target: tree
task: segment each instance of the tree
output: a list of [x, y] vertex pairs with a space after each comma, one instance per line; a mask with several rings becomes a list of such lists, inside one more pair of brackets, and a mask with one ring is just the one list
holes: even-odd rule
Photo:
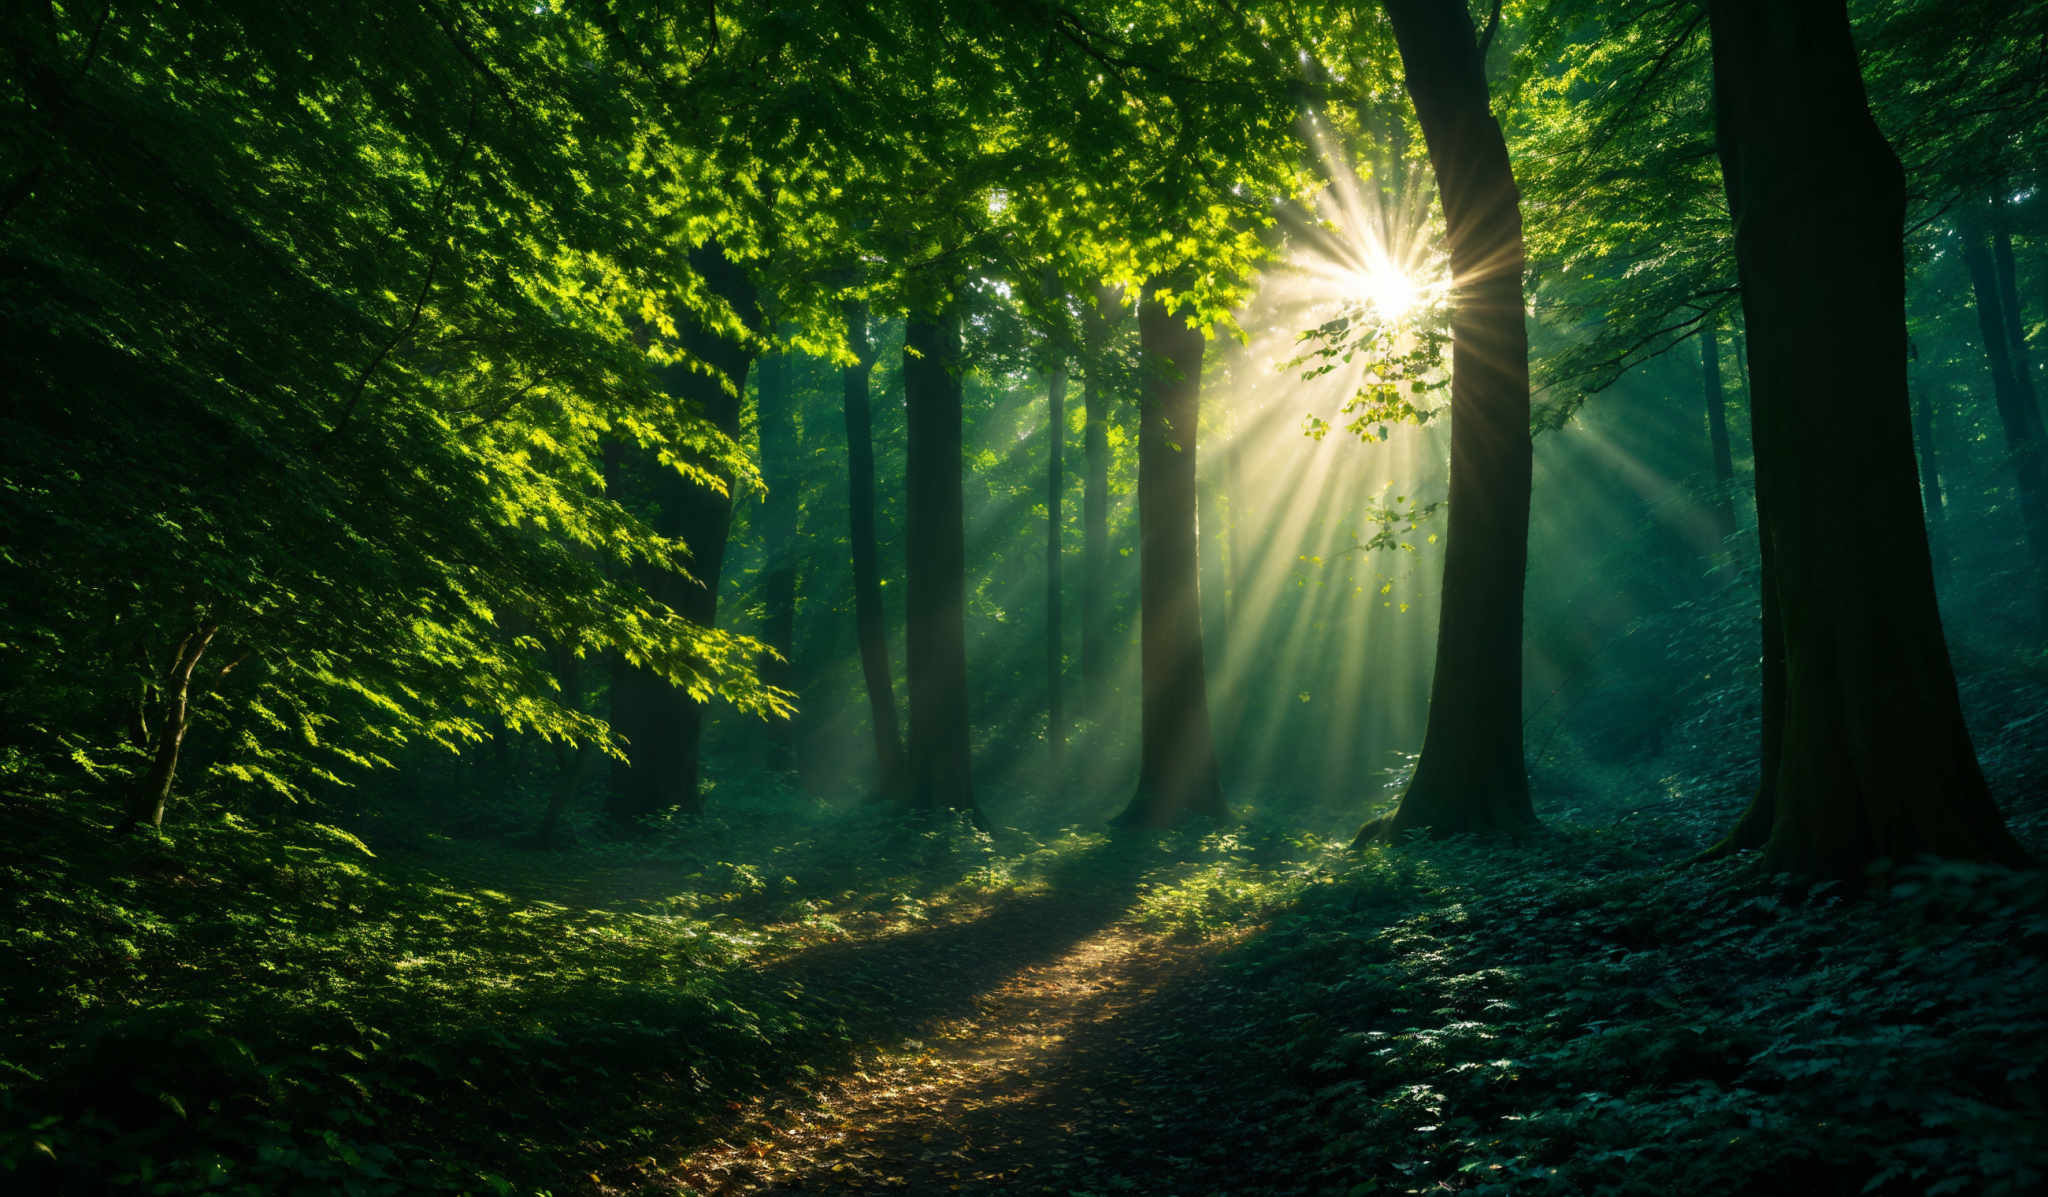
[[1138, 308], [1141, 359], [1139, 461], [1141, 744], [1137, 792], [1116, 821], [1121, 825], [1168, 827], [1191, 815], [1223, 818], [1227, 813], [1220, 786], [1210, 720], [1199, 595], [1196, 465], [1203, 331], [1171, 306], [1175, 289], [1153, 284], [1142, 291]]
[[957, 300], [950, 297], [929, 303], [932, 310], [912, 314], [907, 325], [903, 367], [907, 439], [906, 473], [907, 543], [906, 599], [909, 718], [907, 801], [914, 810], [961, 810], [982, 822], [973, 792], [965, 642], [964, 513], [962, 494], [962, 345]]
[[1992, 374], [1994, 398], [2017, 486], [2022, 525], [2037, 579], [2037, 615], [2042, 629], [2048, 632], [2048, 434], [2044, 434], [2041, 413], [2035, 402], [2024, 355], [2016, 350], [2018, 323], [2015, 292], [1998, 277], [1991, 238], [1981, 223], [1967, 218], [1958, 224], [1962, 253], [1971, 282], [1984, 352]]
[[1705, 15], [1695, 7], [1654, 0], [1558, 0], [1531, 14], [1530, 57], [1549, 50], [1563, 70], [1531, 70], [1512, 99], [1512, 150], [1517, 181], [1527, 202], [1545, 215], [1527, 229], [1531, 303], [1540, 322], [1562, 335], [1536, 362], [1551, 391], [1537, 422], [1555, 429], [1588, 397], [1724, 318], [1735, 293], [1732, 245], [1713, 152]]
[[1733, 486], [1733, 462], [1726, 419], [1726, 399], [1722, 384], [1718, 327], [1712, 319], [1702, 323], [1700, 345], [1702, 386], [1712, 459], [1715, 494], [1710, 504], [1714, 517], [1717, 542], [1725, 543], [1738, 528], [1731, 491]]
[[843, 408], [848, 448], [849, 509], [849, 546], [852, 563], [857, 645], [870, 711], [871, 729], [876, 755], [876, 797], [891, 799], [901, 796], [905, 768], [888, 647], [875, 530], [875, 471], [869, 386], [875, 359], [869, 333], [867, 308], [862, 302], [849, 300], [844, 305], [847, 338], [856, 362], [841, 369]]
[[2025, 321], [2017, 286], [2017, 270], [2012, 237], [2012, 208], [2007, 195], [2012, 185], [2008, 180], [1999, 179], [1994, 181], [1989, 201], [1991, 245], [2002, 319], [2010, 348], [2015, 378], [2023, 394], [2031, 404], [2036, 396], [2025, 328]]
[[[132, 788], [124, 820], [116, 829], [118, 835], [146, 822], [153, 828], [160, 828], [173, 787], [178, 761], [191, 722], [194, 673], [220, 629], [218, 624], [208, 623], [194, 627], [177, 645], [161, 685], [156, 728], [152, 734], [145, 717], [138, 722], [138, 741], [149, 750], [148, 767]], [[235, 662], [219, 668], [215, 681], [225, 678]]]
[[1840, 0], [1774, 4], [1717, 0], [1710, 3], [1717, 143], [1733, 223], [1748, 338], [1760, 529], [1765, 547], [1766, 622], [1777, 624], [1777, 644], [1766, 646], [1764, 778], [1755, 801], [1720, 850], [1762, 846], [1765, 868], [1856, 881], [1875, 859], [1903, 860], [1922, 853], [2016, 862], [2024, 857], [1993, 806], [1969, 740], [1936, 607], [1907, 416], [1902, 170], [1869, 112], [1845, 6]]
[[1522, 614], [1531, 478], [1527, 341], [1523, 310], [1523, 246], [1518, 196], [1500, 127], [1490, 111], [1481, 46], [1462, 3], [1427, 0], [1385, 0], [1443, 204], [1452, 277], [1451, 459], [1442, 606], [1427, 725], [1415, 775], [1394, 812], [1361, 828], [1359, 843], [1421, 827], [1438, 833], [1512, 831], [1534, 823], [1523, 756], [1521, 706]]
[[1018, 44], [1035, 86], [1025, 93], [1033, 168], [1010, 190], [1012, 212], [1030, 213], [1046, 254], [1069, 285], [1095, 289], [1080, 338], [1085, 356], [1083, 666], [1092, 705], [1100, 713], [1108, 661], [1101, 594], [1106, 575], [1109, 420], [1118, 370], [1109, 346], [1110, 316], [1121, 295], [1141, 291], [1153, 309], [1139, 320], [1139, 453], [1141, 741], [1138, 787], [1118, 822], [1163, 826], [1192, 814], [1220, 815], [1224, 810], [1210, 729], [1199, 607], [1194, 462], [1203, 328], [1228, 325], [1270, 243], [1274, 204], [1307, 191], [1295, 129], [1299, 111], [1294, 63], [1274, 50], [1274, 41], [1294, 35], [1270, 14], [1223, 5], [1091, 5], [1057, 16], [1051, 44], [1033, 27]]
[[[690, 813], [701, 809], [700, 773], [705, 697], [660, 681], [621, 679], [615, 673], [613, 719], [629, 736], [627, 758], [614, 762], [606, 808], [615, 821], [626, 824], [675, 808]], [[674, 401], [732, 441], [740, 432], [741, 398], [749, 369], [758, 351], [753, 330], [760, 322], [756, 287], [745, 269], [714, 242], [690, 251], [691, 264], [730, 313], [726, 320], [695, 319], [682, 324], [679, 337], [691, 364], [665, 367], [660, 374]], [[688, 557], [689, 573], [646, 579], [670, 608], [696, 626], [715, 627], [737, 475], [710, 462], [673, 462], [643, 461], [655, 531], [677, 542]], [[700, 482], [682, 472], [687, 464], [705, 472]]]
[[1107, 383], [1109, 369], [1111, 314], [1121, 309], [1114, 289], [1099, 285], [1083, 312], [1085, 367], [1083, 386], [1083, 553], [1080, 601], [1080, 656], [1082, 677], [1090, 708], [1099, 710], [1106, 679], [1105, 612], [1109, 566], [1108, 508], [1109, 429], [1112, 395]]
[[[756, 405], [761, 476], [767, 491], [758, 517], [765, 561], [759, 578], [764, 612], [762, 637], [774, 655], [764, 659], [759, 670], [764, 682], [801, 694], [796, 646], [799, 559], [803, 548], [799, 537], [800, 435], [796, 397], [789, 381], [790, 363], [786, 353], [768, 353], [757, 366]], [[798, 718], [771, 725], [772, 768], [785, 772], [797, 772], [799, 748], [797, 740]]]
[[[684, 567], [677, 547], [599, 489], [606, 441], [697, 462], [689, 484], [748, 469], [728, 437], [662, 398], [649, 360], [685, 361], [690, 351], [664, 329], [712, 307], [669, 220], [702, 209], [675, 182], [689, 167], [684, 115], [628, 63], [633, 48], [574, 13], [497, 1], [467, 7], [459, 20], [422, 8], [296, 13], [286, 38], [271, 13], [243, 6], [173, 5], [86, 15], [74, 5], [8, 9], [3, 259], [10, 382], [0, 406], [0, 642], [0, 710], [8, 768], [122, 781], [129, 823], [156, 822], [195, 758], [212, 793], [299, 803], [424, 744], [455, 750], [506, 734], [620, 749], [608, 727], [558, 690], [543, 647], [628, 658], [665, 683], [768, 713], [781, 704], [752, 677], [749, 642], [693, 623], [625, 576], [637, 567], [666, 578]], [[138, 745], [112, 711], [147, 714], [148, 738]]]
[[1064, 604], [1062, 535], [1063, 531], [1064, 461], [1066, 427], [1065, 398], [1068, 382], [1068, 366], [1063, 354], [1047, 370], [1048, 399], [1046, 500], [1047, 508], [1046, 583], [1047, 730], [1050, 776], [1055, 788], [1063, 777], [1066, 728], [1063, 691], [1064, 645], [1062, 610]]

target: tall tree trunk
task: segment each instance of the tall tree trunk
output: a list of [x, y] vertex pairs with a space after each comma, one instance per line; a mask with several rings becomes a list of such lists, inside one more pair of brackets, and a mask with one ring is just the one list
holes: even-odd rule
[[[797, 414], [789, 382], [789, 362], [783, 354], [770, 354], [758, 362], [756, 394], [761, 473], [768, 492], [761, 511], [760, 526], [765, 561], [760, 575], [764, 609], [763, 640], [778, 656], [762, 660], [760, 672], [764, 681], [784, 689], [798, 690], [795, 642], [797, 596], [800, 447]], [[769, 724], [770, 768], [778, 772], [795, 772], [798, 761], [798, 721], [804, 717], [800, 710], [794, 717]]]
[[1167, 828], [1191, 816], [1226, 817], [1213, 744], [1202, 637], [1197, 529], [1196, 457], [1203, 336], [1184, 316], [1170, 313], [1147, 286], [1137, 310], [1141, 350], [1139, 464], [1141, 736], [1140, 772], [1136, 794], [1116, 820], [1117, 824]]
[[1049, 372], [1048, 386], [1047, 523], [1046, 569], [1046, 655], [1048, 698], [1048, 743], [1051, 786], [1059, 788], [1063, 779], [1066, 726], [1063, 690], [1064, 645], [1062, 557], [1065, 435], [1066, 429], [1065, 398], [1068, 381], [1068, 366], [1063, 357]]
[[189, 727], [193, 672], [220, 629], [217, 624], [208, 624], [197, 627], [179, 642], [161, 688], [161, 699], [148, 766], [131, 788], [124, 820], [115, 828], [115, 835], [124, 834], [144, 822], [159, 830], [173, 787], [182, 744]]
[[2017, 861], [2023, 858], [1990, 799], [1970, 744], [1937, 609], [1916, 481], [1907, 404], [1903, 242], [1904, 174], [1868, 111], [1844, 0], [1710, 0], [1716, 124], [1750, 340], [1760, 528], [1769, 557], [1764, 583], [1775, 600], [1784, 654], [1782, 718], [1775, 719], [1776, 760], [1745, 823], [1768, 821], [1764, 868], [1856, 882], [1874, 859], [1906, 860], [1921, 853]]
[[[637, 667], [616, 651], [607, 654], [609, 722], [615, 734], [624, 741], [628, 760], [611, 759], [604, 800], [606, 813], [618, 824], [628, 825], [636, 815], [628, 797], [654, 802], [650, 795], [635, 793], [633, 786], [642, 779], [634, 774], [632, 758], [641, 745], [652, 745], [661, 738], [658, 720], [666, 695], [666, 686], [654, 674]], [[649, 482], [644, 476], [645, 454], [625, 442], [610, 440], [604, 446], [604, 482], [607, 497], [627, 510], [645, 511]], [[629, 570], [632, 581], [652, 594], [659, 594], [663, 585], [661, 574], [638, 564]]]
[[1247, 429], [1236, 419], [1231, 418], [1227, 443], [1221, 448], [1224, 525], [1221, 538], [1226, 560], [1223, 573], [1225, 585], [1224, 602], [1226, 645], [1236, 647], [1227, 638], [1237, 631], [1241, 614], [1241, 584], [1245, 578], [1246, 557], [1244, 553], [1245, 511], [1241, 509], [1243, 493], [1240, 487], [1240, 459], [1245, 450]]
[[[705, 707], [682, 690], [638, 671], [614, 691], [615, 725], [629, 737], [628, 760], [613, 763], [607, 812], [624, 826], [671, 809], [701, 811], [699, 783], [701, 738]], [[675, 469], [639, 455], [656, 533], [682, 540], [689, 554], [691, 578], [639, 571], [650, 591], [693, 625], [715, 627], [720, 583], [732, 511], [730, 495], [686, 479]], [[680, 341], [690, 357], [714, 368], [710, 375], [684, 364], [662, 368], [659, 376], [665, 391], [729, 437], [739, 437], [741, 398], [755, 351], [747, 342], [730, 338], [699, 319], [682, 322]], [[760, 323], [755, 288], [744, 270], [713, 243], [691, 251], [691, 263], [713, 294], [726, 301], [749, 326]]]
[[893, 684], [876, 542], [875, 493], [876, 489], [869, 387], [875, 356], [869, 333], [866, 305], [854, 300], [845, 305], [849, 342], [859, 361], [842, 372], [843, 408], [848, 447], [849, 533], [854, 589], [857, 645], [869, 704], [876, 759], [876, 798], [893, 801], [904, 796], [905, 762]]
[[2033, 368], [2024, 330], [2024, 318], [2018, 294], [2017, 271], [2011, 236], [2011, 218], [2003, 183], [1993, 192], [1990, 203], [1993, 261], [1997, 276], [2003, 321], [2011, 351], [2015, 377], [2029, 406], [2034, 409], [2037, 426], [2041, 418], [2036, 399]]
[[2048, 630], [2048, 437], [2044, 437], [2042, 418], [2020, 370], [2023, 364], [2014, 358], [1988, 237], [1981, 226], [1966, 218], [1959, 226], [1965, 264], [1972, 282], [1982, 340], [1993, 378], [1995, 400], [2017, 484], [2024, 533], [2036, 576], [2036, 616], [2044, 630]]
[[950, 307], [943, 312], [912, 315], [907, 326], [903, 369], [906, 407], [907, 605], [909, 717], [908, 802], [914, 810], [966, 810], [979, 825], [983, 821], [973, 794], [965, 655], [964, 512], [962, 485], [962, 352], [960, 316]]
[[1524, 764], [1521, 707], [1523, 605], [1532, 468], [1526, 331], [1523, 304], [1524, 248], [1518, 194], [1501, 130], [1490, 109], [1482, 57], [1465, 5], [1444, 0], [1385, 0], [1445, 212], [1453, 284], [1451, 457], [1442, 605], [1427, 725], [1415, 775], [1395, 812], [1362, 828], [1360, 842], [1422, 828], [1438, 833], [1513, 831], [1535, 823]]
[[1101, 712], [1107, 680], [1107, 631], [1105, 613], [1108, 603], [1109, 542], [1108, 537], [1108, 433], [1111, 396], [1106, 383], [1110, 309], [1118, 302], [1116, 290], [1098, 286], [1093, 304], [1084, 311], [1086, 354], [1084, 385], [1083, 572], [1080, 597], [1080, 656], [1086, 711]]
[[1732, 494], [1733, 472], [1731, 446], [1726, 420], [1726, 402], [1721, 380], [1720, 351], [1717, 322], [1711, 319], [1701, 326], [1702, 381], [1716, 492], [1712, 503], [1717, 539], [1723, 543], [1738, 530]]

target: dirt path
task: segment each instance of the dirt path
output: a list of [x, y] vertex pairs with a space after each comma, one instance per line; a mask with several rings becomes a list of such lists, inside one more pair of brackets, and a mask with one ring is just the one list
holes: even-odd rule
[[[1179, 1172], [1198, 1161], [1197, 1127], [1183, 1124], [1199, 1103], [1177, 1102], [1162, 1112], [1163, 1066], [1174, 1059], [1174, 1038], [1198, 1004], [1203, 969], [1226, 940], [1190, 946], [1143, 934], [1118, 921], [1101, 927], [1100, 912], [1054, 906], [1031, 911], [1013, 929], [1040, 947], [1065, 918], [1098, 925], [1047, 954], [1018, 953], [1028, 961], [968, 1000], [966, 1012], [937, 1019], [875, 1066], [833, 1079], [816, 1089], [817, 1104], [754, 1108], [727, 1137], [684, 1160], [674, 1179], [706, 1194], [1164, 1192], [1100, 1177], [1150, 1172], [1169, 1160]], [[1000, 926], [979, 928], [974, 959], [984, 964], [1012, 947]], [[1158, 1163], [1133, 1157], [1132, 1141], [1104, 1144], [1105, 1134], [1127, 1141], [1136, 1130], [1143, 1155], [1165, 1153]], [[943, 990], [952, 972], [943, 959], [927, 983]], [[899, 969], [899, 983], [917, 984]]]

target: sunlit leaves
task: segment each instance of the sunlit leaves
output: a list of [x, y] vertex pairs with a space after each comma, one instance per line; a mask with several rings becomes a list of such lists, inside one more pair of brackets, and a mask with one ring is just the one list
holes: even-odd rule
[[[1370, 301], [1349, 303], [1339, 314], [1298, 336], [1304, 349], [1286, 368], [1301, 371], [1304, 379], [1313, 379], [1357, 362], [1365, 369], [1363, 381], [1334, 414], [1346, 430], [1367, 443], [1387, 440], [1392, 425], [1423, 425], [1447, 409], [1441, 404], [1425, 406], [1419, 399], [1448, 387], [1447, 361], [1450, 342], [1447, 306], [1442, 299], [1392, 314], [1379, 311]], [[1329, 420], [1313, 413], [1306, 417], [1305, 432], [1320, 441], [1333, 427]]]
[[753, 682], [751, 641], [690, 625], [613, 573], [635, 563], [680, 572], [686, 551], [604, 496], [601, 462], [608, 437], [645, 447], [698, 485], [759, 485], [741, 449], [659, 391], [651, 364], [705, 370], [682, 349], [683, 325], [752, 336], [689, 269], [686, 226], [758, 247], [752, 219], [763, 169], [704, 150], [672, 81], [637, 70], [616, 32], [577, 5], [308, 11], [288, 22], [259, 4], [115, 10], [10, 12], [7, 29], [28, 55], [4, 137], [26, 174], [0, 238], [22, 284], [4, 297], [9, 325], [36, 330], [15, 345], [24, 385], [6, 412], [0, 508], [11, 531], [5, 640], [34, 650], [7, 662], [6, 698], [105, 738], [128, 693], [150, 694], [164, 649], [200, 618], [222, 624], [220, 655], [248, 663], [201, 688], [202, 742], [222, 779], [298, 796], [417, 742], [459, 748], [507, 731], [611, 746], [605, 725], [559, 693], [542, 648], [621, 654], [691, 691], [767, 713], [784, 700]]

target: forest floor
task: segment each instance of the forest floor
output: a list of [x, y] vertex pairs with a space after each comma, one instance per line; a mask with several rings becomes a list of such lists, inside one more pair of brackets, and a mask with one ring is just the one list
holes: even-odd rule
[[1153, 1103], [1155, 1083], [1169, 1072], [1192, 1019], [1217, 1013], [1200, 1004], [1205, 965], [1242, 931], [1196, 945], [1105, 920], [1123, 912], [1097, 899], [1052, 898], [1020, 905], [974, 924], [973, 938], [934, 955], [925, 944], [881, 946], [869, 965], [908, 979], [919, 994], [958, 985], [960, 977], [1009, 973], [967, 1000], [967, 1012], [942, 1018], [866, 1066], [831, 1079], [801, 1101], [756, 1099], [720, 1141], [687, 1157], [676, 1172], [687, 1186], [709, 1193], [1017, 1192], [1154, 1191], [1141, 1178], [1169, 1171], [1148, 1157], [1173, 1155], [1181, 1170], [1201, 1156], [1207, 1086], [1184, 1087], [1176, 1101]]
[[[0, 1190], [35, 1192], [659, 1195], [865, 1193], [1283, 1197], [1294, 1194], [2034, 1194], [2048, 1171], [2048, 875], [1925, 862], [1873, 874], [1861, 896], [1761, 875], [1744, 860], [1685, 866], [1742, 802], [1742, 753], [1708, 711], [1673, 737], [1705, 748], [1662, 763], [1570, 760], [1539, 778], [1546, 828], [1519, 843], [1415, 842], [1352, 853], [1296, 810], [1178, 835], [1115, 837], [1086, 827], [980, 833], [867, 808], [831, 808], [768, 786], [647, 842], [538, 851], [504, 835], [456, 838], [404, 813], [331, 827], [298, 819], [262, 824], [225, 809], [187, 811], [163, 840], [110, 841], [107, 809], [54, 797], [0, 805]], [[2048, 850], [2048, 684], [2009, 682], [1977, 698], [1979, 747], [2015, 829], [2036, 855]]]

